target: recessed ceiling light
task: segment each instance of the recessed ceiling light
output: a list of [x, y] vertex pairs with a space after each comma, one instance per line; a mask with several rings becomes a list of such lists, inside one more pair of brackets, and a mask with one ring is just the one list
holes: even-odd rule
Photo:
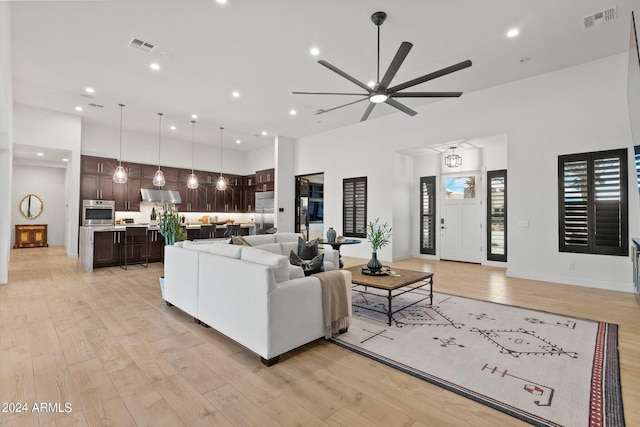
[[239, 139], [235, 141], [237, 143], [235, 144], [240, 144], [241, 143], [241, 139], [240, 141]]
[[192, 114], [191, 117], [193, 119], [197, 119], [198, 117], [198, 115], [196, 114]]
[[237, 91], [233, 91], [232, 94], [233, 97], [238, 98], [240, 95], [241, 94]]
[[62, 160], [63, 162], [67, 162], [70, 160], [67, 158], [63, 158]]
[[175, 125], [171, 125], [170, 128], [170, 130], [175, 131], [177, 129]]
[[155, 71], [161, 70], [160, 69], [160, 65], [157, 63], [151, 63], [150, 66], [151, 69]]
[[76, 105], [75, 110], [81, 112], [79, 111], [83, 111], [83, 108], [81, 106], [77, 106]]
[[44, 156], [44, 153], [40, 152], [37, 152], [36, 155], [40, 157]]
[[375, 82], [373, 81], [369, 81], [367, 84], [369, 87], [374, 88], [375, 86]]
[[92, 93], [91, 94], [95, 92], [94, 88], [90, 87], [86, 87], [85, 91], [88, 93]]
[[310, 49], [310, 54], [313, 56], [318, 56], [320, 53], [319, 49], [316, 47], [314, 47]]
[[518, 35], [519, 34], [519, 30], [516, 28], [512, 28], [514, 29], [510, 29], [507, 33], [507, 36], [510, 38], [512, 38]]
[[216, 3], [222, 4], [226, 4], [227, 2], [227, 0], [215, 0], [218, 2]]
[[289, 111], [290, 115], [295, 116], [297, 113], [297, 111], [293, 109]]
[[262, 135], [264, 136], [267, 135], [267, 131], [262, 131]]

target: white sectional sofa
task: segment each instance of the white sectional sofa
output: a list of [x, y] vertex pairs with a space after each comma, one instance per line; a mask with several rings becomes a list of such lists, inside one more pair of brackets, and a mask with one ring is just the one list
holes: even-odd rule
[[[297, 233], [281, 233], [272, 235], [244, 236], [253, 247], [227, 244], [227, 241], [220, 242], [200, 241], [165, 247], [164, 284], [164, 298], [167, 303], [182, 310], [201, 322], [215, 329], [261, 356], [262, 362], [268, 366], [277, 362], [281, 354], [324, 336], [321, 281], [312, 275], [306, 278], [300, 267], [290, 266], [288, 254], [293, 242], [297, 245]], [[329, 248], [319, 250], [325, 254], [325, 270], [338, 269], [338, 252]], [[344, 276], [349, 307], [351, 307], [351, 274], [345, 270], [340, 270]]]

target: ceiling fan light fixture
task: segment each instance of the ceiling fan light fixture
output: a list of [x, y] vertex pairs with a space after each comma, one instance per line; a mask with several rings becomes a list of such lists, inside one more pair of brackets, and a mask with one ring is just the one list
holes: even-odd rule
[[374, 103], [380, 103], [384, 102], [389, 98], [388, 95], [384, 94], [375, 94], [371, 96], [370, 96], [369, 100]]

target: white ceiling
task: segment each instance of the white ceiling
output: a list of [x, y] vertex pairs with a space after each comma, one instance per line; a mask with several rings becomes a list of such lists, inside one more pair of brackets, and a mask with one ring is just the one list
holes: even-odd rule
[[[191, 142], [191, 113], [197, 113], [196, 142], [219, 144], [219, 126], [226, 127], [225, 147], [250, 151], [272, 144], [274, 134], [296, 138], [359, 122], [366, 107], [365, 102], [317, 116], [314, 111], [338, 106], [355, 99], [342, 96], [292, 95], [291, 91], [360, 92], [359, 88], [316, 62], [322, 58], [365, 83], [376, 78], [376, 28], [369, 16], [380, 9], [389, 15], [381, 28], [381, 71], [382, 75], [402, 41], [412, 42], [414, 46], [391, 84], [398, 84], [470, 58], [474, 66], [412, 88], [419, 91], [463, 91], [467, 93], [627, 51], [629, 42], [630, 1], [574, 0], [348, 0], [229, 0], [225, 6], [214, 0], [132, 0], [124, 1], [12, 1], [13, 97], [16, 102], [81, 116], [89, 123], [119, 127], [119, 103], [125, 103], [124, 128], [157, 135], [157, 112], [164, 112], [163, 126], [178, 126], [172, 137]], [[617, 19], [584, 30], [583, 17], [616, 6]], [[133, 37], [156, 45], [150, 54], [127, 47]], [[383, 103], [376, 107], [368, 120], [388, 114], [404, 114]], [[401, 101], [413, 108], [430, 101], [422, 99]], [[521, 32], [515, 39], [506, 37], [507, 30], [516, 27]], [[158, 62], [163, 68], [156, 72], [150, 70], [149, 63]], [[308, 53], [313, 45], [321, 49], [318, 58]], [[86, 86], [96, 88], [92, 98], [86, 98]], [[231, 91], [240, 91], [240, 97], [234, 98]], [[81, 106], [85, 109], [78, 114], [74, 107]], [[458, 102], [455, 98], [436, 102]], [[291, 109], [298, 111], [296, 117], [289, 114]], [[266, 130], [268, 137], [258, 136]]]

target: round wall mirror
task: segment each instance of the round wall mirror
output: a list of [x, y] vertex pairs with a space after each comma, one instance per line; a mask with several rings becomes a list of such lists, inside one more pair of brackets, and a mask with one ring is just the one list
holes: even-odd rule
[[34, 194], [29, 194], [23, 198], [20, 203], [19, 208], [22, 215], [29, 219], [34, 219], [41, 215], [43, 210], [44, 206], [43, 202], [41, 198]]

